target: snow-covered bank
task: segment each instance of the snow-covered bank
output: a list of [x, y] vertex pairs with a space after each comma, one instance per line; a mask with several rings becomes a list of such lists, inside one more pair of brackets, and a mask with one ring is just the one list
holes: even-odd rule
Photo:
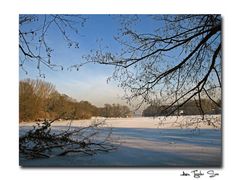
[[[142, 117], [120, 118], [112, 118], [94, 117], [90, 120], [75, 120], [71, 121], [71, 125], [74, 126], [87, 126], [91, 124], [94, 120], [105, 120], [106, 124], [111, 127], [124, 128], [154, 128], [169, 129], [188, 128], [192, 129], [197, 127], [201, 129], [202, 128], [204, 129], [221, 128], [221, 115], [206, 115], [203, 121], [201, 116], [171, 116], [164, 118], [166, 117]], [[53, 123], [53, 125], [58, 126], [65, 126], [69, 124], [70, 120], [66, 121], [62, 120], [63, 121], [57, 121]], [[37, 123], [33, 122], [29, 122], [31, 123], [20, 123], [20, 126], [31, 126]], [[214, 124], [215, 126], [212, 125]]]
[[[173, 117], [163, 122], [169, 122], [164, 125], [159, 123], [159, 118], [133, 118], [123, 119], [119, 118], [113, 119], [107, 119], [106, 122], [108, 127], [112, 127], [112, 135], [113, 139], [117, 139], [121, 144], [114, 152], [102, 153], [92, 156], [84, 156], [77, 154], [71, 154], [61, 157], [55, 157], [47, 159], [42, 159], [28, 160], [20, 159], [20, 166], [27, 166], [77, 166], [111, 167], [122, 166], [151, 166], [168, 167], [191, 166], [221, 166], [222, 156], [221, 129], [207, 126], [203, 124], [201, 125], [200, 130], [195, 131], [190, 128], [180, 128], [176, 125], [170, 125], [171, 120], [177, 120]], [[54, 124], [53, 130], [58, 130], [66, 127], [67, 123], [63, 121], [59, 121]], [[20, 128], [20, 134], [24, 133], [25, 130], [30, 128], [33, 123], [21, 123]], [[72, 126], [87, 126], [91, 121], [84, 120], [86, 121], [73, 121]], [[220, 115], [213, 118], [218, 120], [221, 127]], [[182, 120], [189, 122], [193, 117], [193, 116], [188, 119]], [[203, 127], [209, 127], [207, 129]], [[107, 132], [108, 128], [105, 129]]]

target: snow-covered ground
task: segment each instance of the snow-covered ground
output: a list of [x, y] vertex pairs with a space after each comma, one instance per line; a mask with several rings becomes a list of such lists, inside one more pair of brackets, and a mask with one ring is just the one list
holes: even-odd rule
[[[88, 166], [101, 167], [106, 166], [110, 167], [123, 166], [132, 166], [136, 167], [141, 166], [156, 166], [160, 167], [199, 166], [203, 167], [212, 166], [218, 167], [221, 166], [222, 160], [222, 144], [221, 121], [221, 115], [215, 115], [213, 116], [206, 116], [202, 122], [200, 116], [195, 116], [169, 117], [165, 119], [161, 117], [157, 118], [148, 118], [144, 117], [132, 118], [115, 118], [105, 119], [107, 127], [103, 131], [108, 131], [111, 127], [112, 133], [113, 143], [117, 142], [120, 143], [119, 147], [114, 151], [106, 153], [101, 153], [91, 156], [85, 156], [78, 154], [70, 154], [65, 156], [48, 158], [49, 159], [38, 159], [32, 160], [20, 159], [20, 166], [52, 166], [56, 167], [61, 166]], [[93, 121], [100, 118], [94, 118], [91, 120], [86, 120], [72, 121], [71, 127], [87, 126]], [[53, 130], [59, 130], [68, 126], [69, 121], [58, 121], [53, 124]], [[20, 135], [21, 135], [35, 123], [20, 123]], [[197, 124], [198, 130], [195, 129]]]

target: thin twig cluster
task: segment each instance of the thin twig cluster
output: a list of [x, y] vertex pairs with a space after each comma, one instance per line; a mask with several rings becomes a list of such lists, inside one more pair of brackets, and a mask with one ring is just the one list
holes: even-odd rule
[[56, 156], [62, 156], [71, 153], [80, 153], [84, 155], [93, 155], [99, 152], [108, 152], [117, 148], [112, 143], [111, 135], [112, 131], [104, 132], [104, 121], [98, 122], [97, 121], [86, 127], [71, 127], [71, 122], [67, 130], [59, 131], [55, 132], [52, 129], [52, 124], [55, 120], [50, 121], [45, 119], [43, 123], [37, 123], [37, 126], [35, 126], [24, 135], [19, 138], [19, 152], [21, 157], [30, 159], [41, 158], [48, 158]]
[[136, 100], [137, 109], [146, 104], [160, 103], [162, 105], [167, 105], [163, 112], [171, 110], [168, 115], [172, 115], [187, 103], [192, 100], [196, 100], [202, 115], [205, 115], [202, 105], [202, 99], [209, 99], [221, 109], [221, 104], [217, 103], [220, 98], [222, 84], [221, 80], [222, 52], [221, 34], [222, 30], [221, 25], [221, 16], [218, 14], [208, 14], [204, 15], [158, 15], [147, 17], [156, 27], [141, 33], [135, 24], [147, 25], [139, 23], [143, 16], [130, 16], [127, 22], [128, 17], [124, 16], [123, 26], [116, 38], [123, 51], [119, 54], [106, 50], [96, 50], [93, 55], [85, 57], [86, 61], [79, 65], [84, 65], [88, 63], [95, 63], [115, 66], [115, 71], [110, 79], [115, 80], [119, 82], [119, 86], [123, 88], [125, 92], [125, 98], [129, 104]]

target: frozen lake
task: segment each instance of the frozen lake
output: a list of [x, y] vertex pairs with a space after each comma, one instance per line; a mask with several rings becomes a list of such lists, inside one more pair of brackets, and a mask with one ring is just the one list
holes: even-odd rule
[[[222, 164], [222, 137], [221, 128], [201, 128], [197, 130], [190, 128], [164, 128], [156, 124], [156, 119], [149, 119], [143, 118], [141, 119], [119, 119], [119, 121], [115, 119], [106, 120], [112, 129], [112, 138], [121, 143], [117, 149], [111, 152], [105, 153], [101, 153], [91, 156], [76, 154], [72, 154], [44, 159], [36, 159], [32, 160], [20, 159], [20, 165], [30, 167], [34, 166], [41, 167], [58, 167], [62, 166], [95, 167], [124, 167], [128, 166], [139, 167], [147, 166], [156, 167], [179, 167], [183, 166], [188, 167], [220, 167]], [[20, 135], [24, 133], [25, 130], [30, 128], [31, 124], [32, 123], [20, 124]], [[56, 131], [66, 127], [63, 122], [57, 122], [53, 128]], [[76, 121], [78, 122], [73, 122], [73, 126], [78, 126], [78, 124], [84, 124], [84, 122]], [[104, 128], [102, 132], [110, 130], [108, 128]], [[146, 125], [144, 129], [144, 124]]]

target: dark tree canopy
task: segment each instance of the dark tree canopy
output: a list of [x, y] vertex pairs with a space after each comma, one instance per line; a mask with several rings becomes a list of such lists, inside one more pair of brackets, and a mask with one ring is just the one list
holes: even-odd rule
[[123, 16], [121, 32], [116, 38], [122, 48], [122, 52], [117, 54], [110, 51], [96, 50], [94, 55], [86, 56], [86, 61], [78, 66], [88, 63], [96, 63], [115, 66], [115, 70], [111, 79], [119, 81], [120, 86], [124, 89], [126, 93], [125, 97], [130, 103], [136, 98], [139, 107], [144, 103], [152, 104], [153, 103], [168, 104], [166, 110], [170, 107], [176, 107], [169, 114], [177, 110], [190, 100], [198, 101], [199, 107], [204, 115], [204, 113], [201, 102], [202, 97], [207, 98], [220, 107], [221, 105], [217, 102], [221, 97], [221, 88], [222, 84], [221, 73], [222, 56], [221, 47], [221, 15], [204, 15], [154, 15], [147, 17], [158, 26], [148, 32], [141, 32], [133, 28], [140, 23], [143, 16]]

